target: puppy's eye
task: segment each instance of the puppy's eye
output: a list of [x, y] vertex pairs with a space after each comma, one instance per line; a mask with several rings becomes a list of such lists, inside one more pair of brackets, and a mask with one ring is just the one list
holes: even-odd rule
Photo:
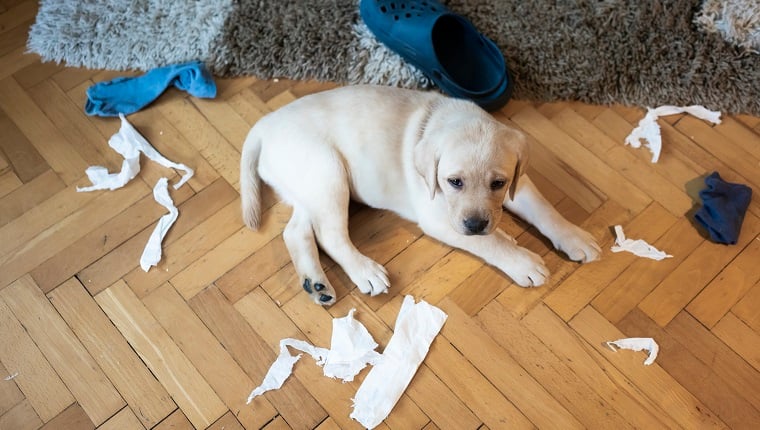
[[506, 181], [502, 180], [495, 180], [490, 184], [490, 188], [495, 191], [500, 189], [504, 187], [506, 185]]
[[448, 182], [453, 188], [460, 189], [463, 185], [463, 181], [459, 178], [450, 178], [449, 177]]

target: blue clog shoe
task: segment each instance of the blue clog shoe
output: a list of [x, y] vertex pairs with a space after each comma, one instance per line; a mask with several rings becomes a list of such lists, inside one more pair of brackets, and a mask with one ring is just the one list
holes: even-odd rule
[[378, 40], [429, 76], [439, 88], [453, 97], [469, 99], [487, 110], [496, 110], [505, 105], [511, 96], [513, 82], [501, 52], [495, 43], [477, 31], [468, 20], [452, 12], [435, 0], [414, 1], [392, 0], [361, 0], [360, 13], [365, 23]]

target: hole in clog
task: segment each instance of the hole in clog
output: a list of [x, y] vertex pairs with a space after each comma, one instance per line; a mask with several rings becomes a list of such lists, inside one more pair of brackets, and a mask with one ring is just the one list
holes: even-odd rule
[[484, 47], [485, 45], [481, 35], [472, 29], [464, 20], [453, 15], [444, 15], [436, 22], [432, 31], [433, 46], [441, 68], [449, 79], [467, 91], [475, 93], [487, 91], [496, 87], [502, 80], [505, 72], [491, 55], [485, 55]]
[[387, 8], [383, 5], [380, 9], [382, 13], [386, 13], [387, 12]]
[[390, 9], [393, 10], [395, 9], [395, 3], [390, 3]]
[[399, 16], [398, 15], [394, 15], [394, 17], [393, 17], [395, 21], [398, 21], [399, 20]]
[[412, 15], [410, 13], [406, 13], [405, 16], [407, 18], [411, 18]]

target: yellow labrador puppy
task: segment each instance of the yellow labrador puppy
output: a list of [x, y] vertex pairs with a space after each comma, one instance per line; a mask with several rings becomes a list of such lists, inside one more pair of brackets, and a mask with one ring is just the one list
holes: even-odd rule
[[349, 86], [303, 97], [264, 117], [251, 129], [243, 147], [241, 165], [241, 195], [244, 223], [257, 230], [260, 220], [260, 179], [270, 185], [294, 209], [283, 236], [303, 287], [317, 304], [328, 305], [334, 303], [336, 295], [320, 265], [317, 244], [339, 265], [362, 292], [374, 295], [387, 291], [389, 280], [384, 267], [358, 251], [348, 235], [348, 199], [353, 199], [375, 208], [386, 209], [418, 224], [424, 233], [451, 246], [468, 251], [504, 272], [521, 286], [540, 286], [550, 274], [539, 255], [517, 245], [515, 240], [497, 227], [504, 207], [532, 224], [573, 260], [587, 262], [598, 259], [601, 250], [591, 235], [568, 221], [551, 206], [525, 174], [527, 151], [526, 139], [520, 132], [496, 121], [474, 103], [445, 97], [436, 93], [372, 86]]

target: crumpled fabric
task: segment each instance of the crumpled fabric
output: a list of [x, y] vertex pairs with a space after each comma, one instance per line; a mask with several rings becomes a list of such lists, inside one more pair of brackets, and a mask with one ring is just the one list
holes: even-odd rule
[[194, 97], [205, 98], [212, 98], [216, 96], [216, 86], [210, 73], [202, 62], [198, 61], [189, 62], [153, 69], [141, 76], [133, 77], [122, 77], [92, 85], [87, 91], [87, 100], [85, 106], [85, 112], [89, 115], [107, 116], [128, 115], [138, 111], [151, 103], [171, 86], [187, 92]]
[[718, 172], [714, 172], [705, 178], [706, 189], [700, 191], [699, 196], [703, 203], [702, 207], [695, 213], [694, 217], [699, 224], [706, 228], [712, 241], [723, 244], [736, 244], [740, 233], [744, 217], [751, 201], [752, 189], [744, 184], [729, 183], [722, 180]]

